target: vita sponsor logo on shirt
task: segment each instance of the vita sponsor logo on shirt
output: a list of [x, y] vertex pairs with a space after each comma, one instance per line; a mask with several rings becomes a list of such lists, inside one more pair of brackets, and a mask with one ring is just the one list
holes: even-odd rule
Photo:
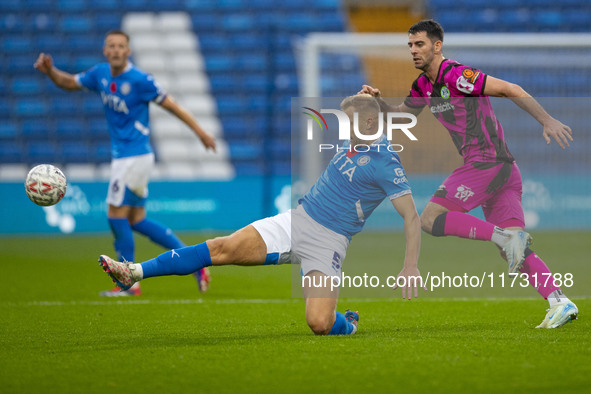
[[[125, 100], [114, 94], [117, 92], [117, 86], [115, 82], [111, 82], [109, 88], [110, 94], [103, 91], [100, 92], [101, 97], [103, 104], [109, 108], [113, 109], [114, 111], [126, 114], [129, 114], [129, 110], [125, 101]], [[124, 90], [123, 94], [128, 94], [131, 89], [131, 87], [124, 84], [123, 89]], [[106, 80], [103, 79], [103, 84], [105, 87]]]

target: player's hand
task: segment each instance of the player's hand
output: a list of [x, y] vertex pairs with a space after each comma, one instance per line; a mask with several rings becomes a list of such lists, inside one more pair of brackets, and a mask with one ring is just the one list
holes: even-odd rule
[[411, 299], [413, 291], [412, 290], [414, 287], [414, 297], [418, 299], [418, 290], [419, 286], [423, 288], [427, 292], [426, 284], [423, 280], [417, 267], [410, 268], [404, 267], [397, 277], [396, 283], [393, 289], [397, 289], [399, 284], [401, 285], [402, 294], [402, 298], [406, 298]]
[[53, 67], [53, 60], [50, 54], [40, 53], [38, 58], [34, 64], [34, 68], [45, 74], [49, 74]]
[[369, 94], [373, 96], [374, 97], [380, 97], [381, 95], [381, 93], [379, 89], [371, 87], [372, 86], [367, 85], [363, 85], [362, 88], [357, 94]]
[[552, 137], [559, 146], [563, 149], [570, 146], [569, 141], [573, 141], [572, 135], [572, 131], [569, 126], [565, 125], [559, 121], [553, 118], [544, 124], [543, 136], [548, 146], [551, 142]]
[[216, 145], [215, 138], [209, 134], [205, 133], [204, 135], [200, 135], [199, 137], [204, 146], [205, 146], [206, 150], [211, 149], [215, 152], [216, 152]]

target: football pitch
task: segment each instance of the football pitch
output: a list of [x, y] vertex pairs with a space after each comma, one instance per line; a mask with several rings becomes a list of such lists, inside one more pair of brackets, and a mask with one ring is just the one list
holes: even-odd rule
[[[492, 275], [484, 287], [437, 288], [412, 301], [400, 299], [400, 292], [383, 289], [376, 293], [344, 290], [338, 310], [351, 309], [360, 311], [359, 332], [352, 337], [315, 337], [305, 323], [303, 299], [292, 297], [292, 271], [289, 266], [265, 267], [213, 267], [211, 291], [201, 295], [192, 276], [156, 278], [142, 282], [143, 296], [134, 298], [100, 298], [97, 293], [110, 287], [111, 282], [96, 262], [99, 254], [113, 254], [110, 236], [14, 237], [0, 239], [1, 274], [0, 279], [0, 393], [68, 393], [319, 392], [542, 392], [588, 392], [591, 385], [591, 326], [586, 311], [591, 310], [590, 232], [534, 233], [534, 249], [555, 272], [572, 273], [572, 287], [562, 289], [579, 306], [579, 320], [556, 330], [533, 329], [542, 321], [547, 305], [532, 288], [501, 288], [500, 275], [507, 270], [494, 247], [487, 243], [424, 235], [420, 263], [421, 274]], [[403, 234], [363, 233], [353, 239], [344, 268], [360, 274], [366, 266], [393, 275], [400, 272], [404, 250]], [[161, 249], [137, 237], [136, 257], [141, 261], [161, 253]], [[187, 244], [202, 242], [206, 237], [198, 234], [180, 234]]]

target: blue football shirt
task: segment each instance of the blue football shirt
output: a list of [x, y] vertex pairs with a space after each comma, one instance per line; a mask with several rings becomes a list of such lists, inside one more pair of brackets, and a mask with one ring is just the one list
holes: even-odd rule
[[[384, 136], [370, 145], [368, 152], [358, 152], [346, 150], [337, 152], [326, 169], [309, 191], [300, 201], [309, 216], [322, 225], [349, 238], [362, 230], [366, 221], [377, 206], [388, 196], [391, 200], [412, 193], [398, 155], [388, 150], [389, 142]], [[344, 148], [349, 146], [345, 144]]]
[[151, 100], [160, 103], [166, 98], [166, 93], [160, 88], [151, 75], [144, 72], [129, 62], [123, 73], [117, 76], [112, 77], [109, 63], [101, 63], [84, 72], [80, 73], [75, 76], [78, 85], [99, 94], [102, 100], [107, 121], [111, 140], [112, 158], [120, 158], [139, 155], [153, 152], [149, 139], [150, 130], [149, 125], [149, 104]]

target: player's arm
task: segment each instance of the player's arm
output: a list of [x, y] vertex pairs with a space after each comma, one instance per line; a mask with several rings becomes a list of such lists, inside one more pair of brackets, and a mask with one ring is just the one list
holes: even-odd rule
[[483, 93], [488, 96], [510, 98], [514, 103], [527, 112], [543, 126], [543, 136], [547, 144], [550, 144], [552, 137], [556, 142], [562, 148], [570, 146], [568, 141], [573, 141], [571, 129], [548, 114], [544, 108], [530, 95], [520, 86], [491, 76], [487, 76], [486, 83]]
[[[380, 106], [381, 113], [394, 112], [398, 112], [411, 113], [416, 116], [422, 111], [423, 107], [416, 108], [407, 106], [404, 102], [398, 105], [393, 105], [387, 102], [382, 98], [380, 90], [372, 87], [368, 85], [363, 85], [361, 90], [357, 94], [369, 94], [376, 98]], [[404, 118], [403, 122], [408, 119]]]
[[414, 296], [418, 298], [418, 286], [425, 288], [418, 268], [418, 262], [420, 250], [421, 238], [421, 229], [419, 216], [416, 209], [413, 198], [410, 193], [405, 195], [391, 200], [394, 207], [398, 213], [404, 220], [404, 231], [406, 242], [405, 256], [403, 269], [397, 277], [405, 277], [407, 286], [402, 288], [402, 297], [412, 299], [412, 288], [414, 288]]
[[34, 68], [47, 75], [55, 85], [65, 90], [73, 91], [76, 90], [80, 90], [81, 88], [76, 81], [75, 76], [64, 71], [60, 70], [53, 65], [52, 57], [49, 54], [41, 53], [34, 64]]
[[216, 145], [214, 137], [209, 134], [205, 131], [201, 127], [187, 110], [181, 106], [169, 95], [159, 104], [173, 114], [188, 126], [202, 142], [206, 149], [212, 149], [215, 153], [216, 149]]

